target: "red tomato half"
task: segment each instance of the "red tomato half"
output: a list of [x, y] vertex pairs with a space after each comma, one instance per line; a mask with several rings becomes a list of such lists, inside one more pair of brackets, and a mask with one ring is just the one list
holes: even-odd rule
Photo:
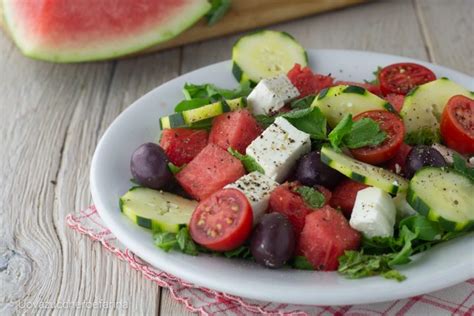
[[474, 100], [461, 95], [457, 95], [450, 98], [441, 116], [440, 129], [441, 134], [447, 146], [463, 154], [474, 154]]
[[413, 88], [419, 85], [435, 80], [436, 78], [435, 74], [429, 69], [421, 65], [413, 63], [397, 63], [385, 67], [379, 72], [378, 77], [381, 91], [383, 95], [394, 94], [400, 94], [405, 95]]
[[191, 236], [193, 240], [209, 249], [216, 251], [226, 251], [234, 249], [242, 245], [249, 236], [251, 232], [253, 219], [253, 215], [250, 203], [244, 194], [238, 190], [234, 189], [223, 189], [218, 191], [199, 203], [192, 216], [189, 227]]
[[381, 130], [382, 130], [387, 134], [387, 138], [380, 144], [376, 146], [367, 146], [351, 150], [352, 155], [357, 159], [364, 162], [372, 164], [379, 164], [392, 158], [402, 145], [405, 132], [405, 128], [403, 122], [397, 115], [387, 111], [378, 110], [374, 110], [361, 113], [353, 118], [354, 122], [364, 118], [370, 118], [379, 124]]

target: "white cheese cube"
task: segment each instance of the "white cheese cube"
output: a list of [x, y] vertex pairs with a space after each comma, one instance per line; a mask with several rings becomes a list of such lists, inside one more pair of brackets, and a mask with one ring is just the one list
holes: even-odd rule
[[417, 214], [417, 212], [410, 206], [406, 200], [406, 193], [400, 193], [393, 197], [392, 199], [394, 203], [396, 210], [397, 214], [397, 218], [402, 219], [409, 216]]
[[366, 237], [371, 238], [376, 236], [385, 237], [393, 236], [396, 214], [395, 204], [389, 194], [378, 188], [372, 187], [371, 187], [358, 191], [350, 220], [350, 226], [358, 231], [363, 233]]
[[259, 222], [260, 219], [263, 215], [268, 207], [271, 192], [279, 185], [272, 179], [260, 173], [260, 172], [255, 171], [240, 178], [235, 182], [224, 187], [227, 188], [234, 188], [242, 192], [248, 199], [251, 205], [253, 212], [253, 221], [254, 225]]
[[284, 104], [297, 98], [300, 94], [296, 87], [291, 82], [286, 75], [283, 74], [276, 77], [261, 80], [249, 95], [247, 99], [248, 104], [254, 114], [273, 114], [284, 106]]
[[246, 154], [254, 158], [264, 170], [266, 176], [280, 183], [285, 180], [299, 158], [303, 155], [309, 152], [311, 148], [310, 135], [301, 131], [296, 128], [284, 118], [278, 117], [268, 128], [247, 147]]

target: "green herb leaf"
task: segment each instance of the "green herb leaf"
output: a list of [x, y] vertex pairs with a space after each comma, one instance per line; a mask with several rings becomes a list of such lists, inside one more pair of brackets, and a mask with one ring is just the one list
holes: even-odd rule
[[406, 135], [404, 140], [407, 144], [414, 145], [431, 145], [435, 143], [439, 143], [440, 139], [440, 134], [436, 131], [435, 131], [430, 128], [428, 128], [424, 127], [416, 131], [411, 132], [407, 134]]
[[332, 146], [335, 150], [340, 151], [340, 147], [345, 136], [350, 133], [353, 123], [351, 114], [346, 114], [343, 118], [329, 134], [328, 137], [330, 142]]
[[322, 140], [326, 139], [327, 127], [327, 121], [325, 117], [322, 113], [319, 108], [315, 107], [314, 108], [310, 108], [294, 110], [283, 114], [281, 116], [287, 119], [293, 126], [302, 131], [310, 134], [311, 138], [318, 140]]
[[416, 234], [418, 239], [426, 241], [431, 241], [438, 240], [441, 238], [443, 231], [438, 223], [430, 221], [426, 217], [419, 215], [414, 215], [405, 218], [400, 221], [399, 227], [404, 227], [405, 225], [408, 229]]
[[385, 132], [381, 130], [379, 125], [373, 120], [369, 118], [364, 118], [353, 123], [350, 133], [343, 137], [343, 142], [347, 147], [352, 149], [367, 146], [375, 146], [381, 143], [385, 140], [387, 136]]
[[351, 279], [355, 279], [377, 275], [381, 275], [387, 278], [403, 281], [405, 277], [391, 267], [389, 263], [392, 259], [392, 255], [369, 255], [356, 251], [345, 251], [344, 255], [339, 258], [339, 265], [338, 272]]
[[239, 88], [234, 90], [220, 88], [212, 84], [206, 84], [198, 85], [186, 83], [183, 89], [183, 93], [186, 99], [186, 100], [203, 99], [208, 99], [213, 102], [219, 101], [223, 99], [232, 99], [240, 97], [245, 97], [249, 95], [252, 89], [249, 82], [242, 82]]
[[474, 182], [474, 168], [469, 168], [464, 158], [457, 153], [453, 153], [453, 169], [463, 175], [469, 179]]
[[292, 109], [302, 109], [309, 108], [313, 102], [316, 96], [314, 95], [310, 95], [303, 98], [292, 101], [290, 105]]
[[247, 172], [251, 173], [249, 172], [257, 171], [263, 174], [265, 173], [263, 168], [257, 163], [253, 157], [246, 155], [244, 155], [235, 150], [230, 147], [229, 146], [228, 151], [228, 152], [233, 156], [241, 161], [245, 168]]
[[218, 22], [226, 14], [229, 9], [231, 4], [231, 0], [212, 0], [210, 1], [212, 6], [208, 13], [207, 12], [206, 16], [208, 22], [208, 25], [211, 26]]
[[210, 99], [208, 98], [194, 98], [196, 99], [188, 100], [184, 100], [179, 103], [175, 106], [175, 112], [181, 112], [198, 108], [208, 104], [212, 103]]
[[274, 116], [260, 115], [256, 115], [255, 118], [258, 123], [264, 128], [266, 128], [272, 124], [275, 120], [276, 117]]
[[186, 165], [187, 164], [185, 164], [181, 166], [177, 166], [170, 162], [168, 163], [168, 167], [172, 174], [174, 175], [180, 172]]
[[313, 188], [306, 186], [298, 186], [294, 191], [301, 195], [301, 196], [308, 205], [313, 208], [319, 208], [323, 206], [325, 202], [325, 198], [323, 194]]
[[224, 252], [224, 256], [228, 258], [237, 258], [248, 259], [252, 258], [252, 255], [249, 247], [244, 245], [232, 250]]
[[292, 268], [302, 270], [314, 270], [311, 264], [306, 257], [302, 256], [295, 256], [289, 263]]
[[378, 78], [379, 74], [382, 69], [382, 67], [378, 66], [376, 70], [373, 73], [375, 77], [376, 78], [370, 81], [364, 80], [367, 84], [368, 83], [374, 85], [379, 85], [379, 81]]
[[198, 253], [197, 247], [193, 240], [192, 239], [189, 234], [188, 227], [184, 227], [180, 229], [176, 235], [177, 243], [179, 247], [180, 250], [184, 253], [191, 255], [197, 255]]
[[156, 246], [162, 249], [167, 252], [174, 248], [177, 244], [176, 234], [169, 232], [164, 232], [158, 231], [153, 234], [154, 243], [155, 245]]

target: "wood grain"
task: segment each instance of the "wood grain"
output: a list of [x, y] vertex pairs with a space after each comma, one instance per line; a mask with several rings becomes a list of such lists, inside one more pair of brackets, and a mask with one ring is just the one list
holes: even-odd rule
[[469, 75], [474, 76], [474, 38], [474, 1], [470, 0], [453, 0], [449, 1], [439, 0], [415, 0], [415, 4], [420, 21], [420, 25], [423, 31], [425, 37], [427, 49], [431, 56], [433, 62], [456, 69]]
[[[0, 204], [0, 314], [67, 314], [192, 315], [171, 298], [167, 289], [163, 291], [108, 253], [99, 245], [69, 230], [64, 223], [64, 217], [70, 212], [91, 204], [88, 182], [90, 160], [98, 140], [108, 126], [119, 113], [141, 95], [164, 82], [192, 69], [230, 58], [230, 49], [237, 36], [213, 40], [155, 54], [113, 62], [75, 65], [58, 65], [30, 60], [23, 57], [4, 34], [0, 34], [0, 110], [2, 121], [0, 129]], [[473, 74], [474, 42], [464, 37], [472, 33], [473, 6], [471, 0], [452, 0], [445, 7], [443, 0], [395, 0], [375, 2], [306, 18], [293, 22], [276, 25], [274, 29], [289, 31], [308, 48], [346, 48], [378, 51], [426, 59]], [[128, 302], [127, 309], [93, 310], [87, 308], [71, 309], [19, 309], [19, 305], [28, 303], [97, 302]]]

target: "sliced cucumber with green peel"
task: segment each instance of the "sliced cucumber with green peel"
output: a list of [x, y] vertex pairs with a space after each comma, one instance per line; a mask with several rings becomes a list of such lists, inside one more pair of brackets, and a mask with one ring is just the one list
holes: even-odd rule
[[122, 213], [139, 226], [153, 230], [157, 230], [176, 233], [181, 228], [187, 226], [194, 210], [197, 205], [196, 201], [186, 199], [173, 194], [143, 187], [134, 187], [120, 198], [120, 206]]
[[354, 116], [360, 113], [372, 110], [385, 110], [394, 111], [392, 105], [383, 99], [361, 87], [344, 85], [339, 85], [322, 90], [312, 103], [313, 108], [318, 106], [327, 119], [329, 126], [334, 127], [348, 112]]
[[385, 169], [361, 162], [341, 153], [339, 153], [327, 145], [324, 145], [321, 150], [321, 159], [324, 163], [348, 177], [356, 181], [379, 188], [384, 191], [394, 195], [400, 192], [405, 192], [408, 187], [408, 181], [405, 179]]
[[463, 95], [472, 98], [474, 97], [474, 93], [469, 91], [456, 83], [446, 78], [441, 78], [434, 81], [418, 86], [406, 95], [402, 109], [400, 112], [404, 122], [406, 130], [406, 142], [412, 144], [416, 144], [423, 140], [429, 143], [439, 142], [440, 138], [439, 129], [439, 121], [445, 106], [450, 98], [455, 95]]
[[425, 216], [430, 220], [439, 222], [442, 227], [449, 231], [455, 231], [468, 230], [474, 228], [474, 183], [464, 176], [452, 170], [432, 167], [427, 167], [418, 171], [410, 181], [407, 194], [407, 201], [417, 212]]
[[235, 99], [223, 101], [216, 102], [211, 104], [205, 105], [198, 108], [172, 114], [172, 115], [160, 118], [160, 125], [161, 129], [184, 127], [190, 126], [191, 124], [205, 120], [219, 115], [228, 112], [237, 110], [246, 107], [247, 103], [245, 97], [241, 97]]
[[239, 82], [250, 81], [257, 84], [261, 79], [274, 77], [280, 74], [285, 74], [297, 63], [302, 66], [306, 66], [308, 62], [307, 54], [303, 47], [290, 35], [284, 32], [265, 30], [249, 34], [240, 38], [234, 45], [232, 51], [232, 56], [233, 66], [232, 71], [235, 77]]

